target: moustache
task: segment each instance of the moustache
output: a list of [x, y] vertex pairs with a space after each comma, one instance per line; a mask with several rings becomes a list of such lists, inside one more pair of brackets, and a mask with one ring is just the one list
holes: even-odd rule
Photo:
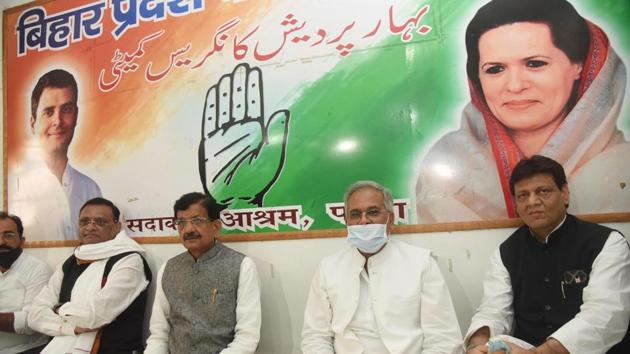
[[0, 248], [0, 250], [11, 251], [15, 249], [6, 245], [1, 245]]
[[198, 233], [194, 232], [189, 232], [185, 234], [184, 233], [183, 238], [185, 240], [196, 239], [201, 237]]

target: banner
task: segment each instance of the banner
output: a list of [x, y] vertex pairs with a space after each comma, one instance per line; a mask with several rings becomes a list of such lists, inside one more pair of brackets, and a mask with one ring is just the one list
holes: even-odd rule
[[[322, 230], [343, 227], [343, 191], [357, 180], [375, 180], [393, 191], [397, 224], [417, 224], [516, 218], [508, 184], [510, 170], [521, 157], [540, 153], [558, 160], [566, 169], [571, 193], [570, 212], [581, 214], [630, 212], [630, 149], [625, 66], [630, 54], [630, 4], [580, 0], [570, 2], [584, 19], [586, 32], [567, 33], [568, 38], [585, 38], [586, 53], [576, 61], [562, 45], [558, 33], [568, 32], [535, 19], [512, 21], [501, 19], [504, 13], [489, 14], [507, 23], [479, 34], [473, 46], [479, 58], [472, 73], [467, 71], [466, 29], [487, 1], [419, 0], [383, 1], [314, 1], [122, 0], [70, 1], [58, 0], [31, 3], [5, 11], [3, 29], [7, 184], [7, 209], [23, 218], [28, 241], [77, 240], [79, 208], [87, 199], [101, 195], [119, 205], [132, 236], [166, 236], [175, 234], [172, 205], [180, 195], [201, 190], [226, 206], [222, 219], [226, 233]], [[534, 13], [560, 13], [563, 9], [540, 9]], [[476, 19], [482, 28], [487, 14]]]

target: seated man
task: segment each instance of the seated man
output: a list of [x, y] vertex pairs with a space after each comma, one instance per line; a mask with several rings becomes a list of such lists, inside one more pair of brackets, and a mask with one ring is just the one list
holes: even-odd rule
[[466, 337], [467, 353], [488, 353], [488, 339], [500, 335], [510, 335], [537, 347], [529, 351], [510, 343], [508, 337], [501, 345], [511, 347], [513, 353], [630, 353], [627, 340], [611, 348], [625, 337], [630, 317], [630, 253], [628, 243], [620, 233], [604, 226], [583, 221], [567, 213], [569, 191], [563, 167], [551, 158], [535, 155], [529, 159], [523, 159], [515, 167], [510, 178], [510, 191], [515, 200], [517, 213], [525, 225], [517, 229], [493, 254], [485, 281], [482, 301], [474, 316]]
[[255, 352], [260, 338], [261, 317], [260, 282], [255, 264], [250, 258], [223, 245], [216, 238], [221, 228], [220, 207], [214, 200], [201, 193], [187, 193], [174, 203], [174, 212], [180, 239], [187, 251], [170, 259], [160, 269], [150, 324], [150, 334], [144, 354], [166, 353], [175, 354], [243, 354]]
[[436, 262], [427, 250], [389, 239], [390, 232], [394, 217], [392, 196], [388, 190], [374, 182], [362, 181], [351, 185], [345, 195], [345, 218], [350, 246], [322, 260], [313, 279], [305, 310], [301, 349], [305, 354], [320, 353], [364, 353], [368, 354], [397, 353], [450, 353], [460, 350], [462, 341], [458, 322], [447, 287]]
[[111, 353], [122, 354], [142, 349], [142, 330], [146, 301], [146, 289], [151, 279], [151, 272], [142, 255], [145, 251], [121, 229], [119, 209], [111, 201], [101, 198], [94, 198], [87, 201], [80, 210], [79, 219], [79, 233], [80, 245], [69, 258], [58, 267], [45, 287], [35, 299], [28, 315], [29, 326], [35, 330], [54, 337], [42, 353], [55, 353], [79, 352], [107, 354]]
[[0, 353], [8, 354], [21, 353], [39, 353], [47, 341], [47, 337], [39, 333], [35, 334], [27, 325], [26, 318], [27, 314], [25, 310], [31, 303], [33, 299], [46, 284], [50, 276], [50, 270], [44, 263], [22, 251], [24, 240], [22, 223], [19, 217], [0, 211]]

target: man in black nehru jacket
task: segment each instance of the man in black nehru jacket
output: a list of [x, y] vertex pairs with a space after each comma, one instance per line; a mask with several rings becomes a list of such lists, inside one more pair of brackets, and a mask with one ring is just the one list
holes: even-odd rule
[[[619, 232], [604, 226], [583, 221], [568, 213], [569, 191], [563, 167], [551, 158], [535, 155], [519, 162], [515, 167], [510, 178], [510, 190], [515, 201], [517, 213], [525, 225], [517, 229], [493, 254], [483, 287], [484, 291], [482, 301], [473, 318], [465, 340], [466, 352], [470, 354], [489, 353], [488, 340], [500, 335], [512, 335], [493, 342], [493, 346], [510, 347], [512, 353], [630, 353], [627, 331], [630, 315], [630, 249], [627, 241]], [[530, 344], [535, 347], [527, 350], [515, 344], [514, 337]], [[602, 181], [593, 181], [594, 187]]]

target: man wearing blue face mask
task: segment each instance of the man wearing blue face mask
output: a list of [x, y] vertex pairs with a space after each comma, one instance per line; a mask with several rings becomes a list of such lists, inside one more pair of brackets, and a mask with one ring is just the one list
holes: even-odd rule
[[389, 239], [390, 230], [393, 223], [393, 199], [390, 192], [375, 182], [361, 181], [350, 186], [345, 195], [345, 218], [350, 246], [322, 260], [313, 279], [305, 310], [301, 349], [305, 354], [326, 353], [362, 353], [366, 354], [401, 353], [454, 353], [460, 350], [462, 339], [456, 316], [446, 284], [429, 251]]

